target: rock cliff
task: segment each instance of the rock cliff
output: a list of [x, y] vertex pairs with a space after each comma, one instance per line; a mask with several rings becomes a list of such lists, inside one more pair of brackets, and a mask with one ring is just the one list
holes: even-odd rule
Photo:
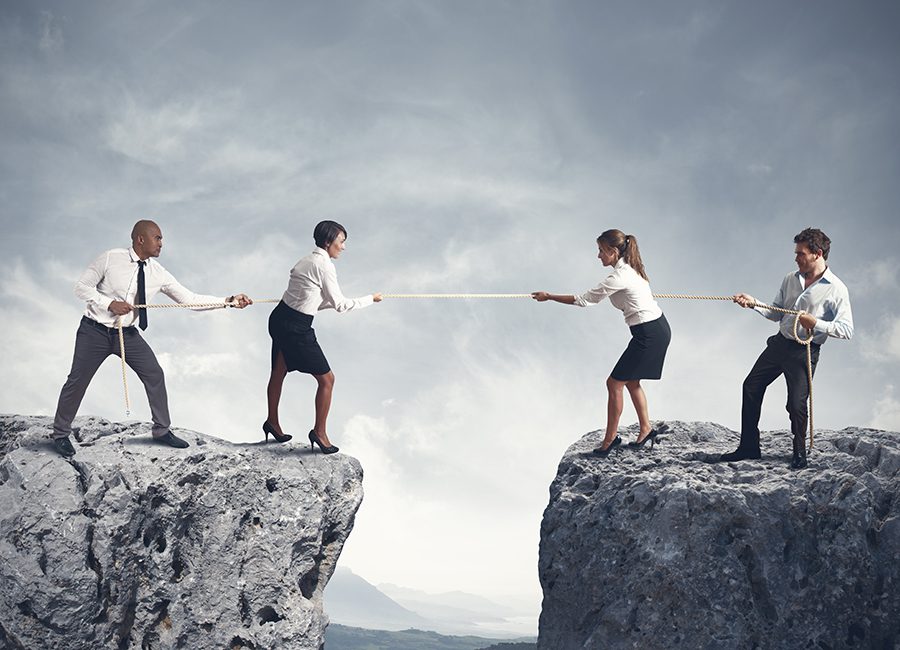
[[[539, 572], [544, 595], [537, 647], [549, 650], [584, 648], [895, 648], [900, 636], [900, 434], [859, 428], [818, 432], [808, 470], [789, 471], [790, 433], [783, 431], [762, 433], [763, 459], [729, 464], [707, 464], [707, 454], [734, 450], [739, 435], [712, 423], [670, 423], [673, 431], [654, 449], [614, 451], [607, 460], [589, 455], [603, 435], [593, 431], [572, 445], [561, 460], [541, 526]], [[633, 427], [625, 439], [636, 437]]]
[[0, 415], [0, 647], [17, 649], [140, 648], [256, 648], [320, 649], [327, 623], [321, 594], [332, 573], [362, 499], [362, 467], [347, 455], [312, 455], [300, 444], [233, 444], [197, 432], [177, 431], [192, 447], [182, 450], [152, 444], [147, 424], [114, 424], [95, 418], [77, 418], [77, 455], [68, 461], [57, 455], [48, 440], [51, 418]]

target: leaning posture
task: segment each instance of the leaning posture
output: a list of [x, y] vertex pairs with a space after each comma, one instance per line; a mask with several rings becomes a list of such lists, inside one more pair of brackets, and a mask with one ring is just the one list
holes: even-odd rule
[[[794, 339], [794, 316], [755, 306], [757, 301], [749, 294], [741, 293], [733, 297], [734, 302], [745, 308], [752, 308], [767, 318], [780, 323], [779, 332], [768, 339], [766, 348], [761, 354], [743, 383], [741, 438], [736, 451], [722, 455], [719, 459], [726, 462], [761, 458], [759, 423], [763, 398], [767, 387], [780, 375], [784, 375], [787, 386], [787, 405], [793, 438], [792, 469], [800, 469], [808, 466], [804, 437], [808, 420], [809, 384], [806, 349]], [[813, 336], [810, 346], [812, 372], [814, 373], [822, 345], [828, 337], [851, 339], [853, 332], [853, 321], [848, 289], [826, 264], [830, 248], [830, 239], [819, 229], [807, 228], [794, 237], [797, 271], [786, 275], [776, 296], [771, 305], [779, 308], [803, 311], [798, 323]]]
[[291, 270], [288, 286], [282, 299], [270, 315], [268, 326], [272, 341], [270, 377], [267, 388], [268, 417], [262, 426], [267, 441], [270, 433], [277, 442], [286, 442], [293, 437], [284, 433], [279, 421], [278, 410], [284, 381], [288, 371], [298, 371], [312, 375], [318, 384], [315, 400], [315, 425], [308, 435], [311, 446], [318, 444], [322, 452], [327, 454], [337, 452], [338, 448], [331, 444], [326, 430], [335, 377], [317, 341], [312, 325], [314, 315], [320, 310], [332, 308], [339, 312], [363, 308], [382, 300], [381, 293], [376, 293], [357, 299], [346, 298], [338, 285], [335, 266], [332, 260], [337, 259], [345, 248], [347, 232], [343, 226], [333, 221], [321, 221], [315, 228], [313, 234], [316, 246], [313, 252], [299, 260]]
[[635, 237], [614, 229], [603, 232], [597, 239], [598, 256], [604, 266], [613, 267], [613, 272], [595, 288], [579, 296], [550, 294], [542, 291], [532, 293], [532, 297], [539, 302], [552, 301], [582, 307], [598, 303], [607, 296], [613, 306], [623, 312], [626, 323], [630, 328], [632, 338], [606, 381], [608, 392], [607, 420], [605, 436], [602, 446], [594, 450], [596, 455], [605, 456], [622, 440], [617, 434], [624, 403], [624, 389], [627, 388], [639, 419], [640, 431], [638, 437], [630, 446], [641, 447], [648, 441], [653, 445], [658, 434], [669, 428], [664, 423], [653, 429], [649, 416], [646, 397], [640, 382], [644, 379], [660, 380], [666, 353], [671, 339], [671, 330], [663, 312], [653, 297]]
[[[75, 295], [86, 302], [86, 309], [77, 332], [71, 371], [61, 391], [54, 420], [53, 435], [54, 446], [60, 454], [67, 457], [76, 454], [69, 438], [72, 423], [90, 382], [101, 364], [109, 355], [120, 355], [118, 332], [115, 321], [135, 311], [134, 304], [148, 304], [160, 291], [178, 303], [229, 303], [242, 309], [253, 302], [243, 293], [227, 298], [196, 294], [181, 285], [156, 259], [161, 253], [163, 237], [159, 226], [151, 220], [140, 220], [134, 226], [131, 234], [132, 244], [130, 249], [123, 248], [108, 250], [96, 258], [80, 277], [75, 287]], [[188, 443], [172, 434], [164, 374], [152, 350], [137, 329], [145, 330], [148, 324], [147, 309], [137, 309], [137, 328], [134, 317], [123, 328], [126, 362], [138, 376], [145, 387], [153, 420], [152, 434], [155, 441], [179, 448], [189, 447]]]

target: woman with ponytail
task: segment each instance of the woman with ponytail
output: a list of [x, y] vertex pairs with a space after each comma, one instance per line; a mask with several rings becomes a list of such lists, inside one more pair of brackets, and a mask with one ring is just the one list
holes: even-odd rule
[[650, 421], [646, 397], [640, 383], [642, 379], [660, 379], [667, 349], [671, 338], [670, 327], [661, 309], [653, 297], [636, 240], [633, 235], [627, 235], [615, 228], [604, 232], [597, 238], [598, 256], [604, 266], [613, 267], [613, 272], [595, 288], [579, 296], [551, 294], [541, 291], [532, 293], [532, 297], [539, 302], [552, 301], [582, 307], [598, 303], [607, 296], [613, 306], [623, 312], [626, 323], [630, 327], [632, 338], [607, 380], [608, 398], [606, 433], [602, 446], [594, 450], [595, 454], [605, 457], [622, 439], [616, 434], [624, 403], [624, 390], [627, 389], [638, 416], [640, 427], [639, 436], [630, 446], [641, 447], [648, 441], [653, 445], [658, 434], [669, 428], [663, 423], [653, 429]]

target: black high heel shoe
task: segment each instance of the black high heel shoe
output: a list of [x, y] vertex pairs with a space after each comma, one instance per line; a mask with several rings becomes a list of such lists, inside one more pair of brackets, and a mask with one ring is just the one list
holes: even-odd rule
[[599, 447], [593, 450], [593, 454], [597, 456], [605, 458], [609, 455], [613, 448], [621, 444], [621, 438], [617, 435], [615, 439], [611, 442], [607, 448]]
[[629, 443], [629, 446], [636, 448], [641, 448], [649, 441], [651, 444], [651, 449], [655, 447], [656, 437], [660, 434], [666, 432], [669, 426], [664, 423], [653, 429], [641, 440]]
[[265, 441], [268, 442], [268, 437], [270, 433], [277, 442], [281, 443], [286, 442], [292, 439], [292, 436], [288, 434], [280, 434], [270, 425], [268, 421], [265, 421], [262, 426], [262, 428], [265, 434]]
[[316, 434], [314, 430], [311, 430], [308, 435], [311, 445], [311, 449], [314, 453], [315, 448], [315, 444], [318, 444], [322, 453], [325, 454], [332, 454], [338, 452], [339, 448], [333, 445], [328, 446], [324, 446]]

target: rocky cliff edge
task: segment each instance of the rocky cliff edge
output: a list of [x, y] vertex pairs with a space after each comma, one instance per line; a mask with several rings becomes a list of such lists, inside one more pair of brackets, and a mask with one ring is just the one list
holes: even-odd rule
[[[808, 470], [790, 471], [791, 438], [787, 430], [762, 433], [762, 460], [709, 465], [709, 455], [734, 450], [739, 435], [716, 424], [675, 422], [669, 435], [654, 449], [620, 449], [604, 460], [589, 453], [603, 439], [600, 432], [589, 433], [572, 445], [561, 460], [541, 526], [539, 572], [544, 594], [538, 647], [550, 650], [588, 648], [896, 648], [900, 637], [900, 434], [859, 428], [817, 432]], [[632, 427], [623, 437], [634, 440], [637, 431]]]
[[115, 424], [96, 418], [76, 418], [77, 455], [68, 460], [57, 455], [50, 444], [51, 418], [0, 415], [0, 648], [142, 648], [278, 648], [319, 649], [327, 622], [321, 599], [362, 499], [362, 470], [357, 460], [345, 455], [313, 455], [301, 444], [234, 444], [204, 434], [181, 430], [176, 433], [190, 442], [191, 448], [180, 450], [153, 444], [147, 424]]

